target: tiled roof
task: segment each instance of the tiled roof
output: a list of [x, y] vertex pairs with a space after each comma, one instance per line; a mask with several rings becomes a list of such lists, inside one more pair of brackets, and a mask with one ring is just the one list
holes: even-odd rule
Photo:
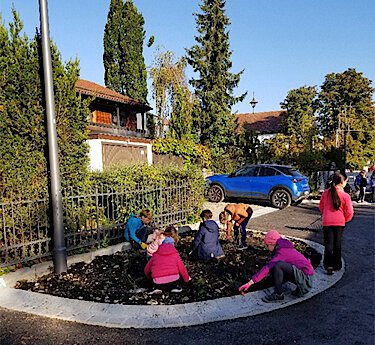
[[137, 105], [151, 109], [148, 105], [133, 99], [127, 96], [125, 96], [119, 93], [109, 89], [96, 83], [81, 79], [79, 79], [76, 84], [76, 89], [77, 91], [87, 95], [96, 95], [96, 97], [104, 98], [105, 99], [126, 104], [132, 104]]
[[238, 124], [245, 128], [250, 129], [262, 134], [271, 133], [281, 133], [282, 131], [281, 120], [280, 115], [286, 112], [285, 110], [281, 110], [277, 111], [273, 111], [253, 113], [248, 113], [236, 114], [235, 118], [238, 119]]

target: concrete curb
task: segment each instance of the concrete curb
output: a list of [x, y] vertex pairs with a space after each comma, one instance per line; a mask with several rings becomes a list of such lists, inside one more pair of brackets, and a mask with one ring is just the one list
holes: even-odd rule
[[[7, 274], [7, 278], [0, 281], [0, 307], [57, 319], [107, 327], [122, 328], [156, 328], [189, 326], [218, 321], [228, 320], [256, 315], [287, 307], [294, 304], [302, 302], [331, 287], [341, 279], [346, 268], [343, 261], [343, 269], [331, 276], [327, 276], [321, 265], [316, 269], [314, 275], [314, 285], [311, 291], [302, 298], [295, 298], [291, 295], [294, 285], [289, 283], [285, 284], [285, 298], [282, 302], [274, 304], [261, 302], [261, 298], [272, 292], [273, 288], [230, 297], [226, 297], [214, 300], [176, 305], [156, 305], [146, 306], [109, 304], [69, 299], [6, 287], [6, 285], [17, 277], [11, 278], [13, 273]], [[324, 250], [323, 246], [315, 242], [299, 239], [323, 254]], [[22, 279], [27, 278], [22, 275]]]

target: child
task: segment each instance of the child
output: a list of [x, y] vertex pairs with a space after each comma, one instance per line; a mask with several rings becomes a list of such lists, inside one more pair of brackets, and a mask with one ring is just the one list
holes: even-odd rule
[[172, 237], [166, 236], [162, 244], [160, 244], [156, 252], [154, 252], [151, 258], [145, 267], [144, 272], [147, 278], [150, 278], [150, 274], [152, 275], [154, 287], [148, 294], [160, 294], [164, 291], [170, 291], [173, 293], [178, 293], [183, 290], [179, 284], [181, 274], [181, 276], [185, 282], [188, 282], [190, 279], [186, 269], [177, 251], [174, 246], [174, 241]]
[[174, 226], [169, 226], [162, 232], [156, 229], [153, 233], [152, 240], [153, 240], [147, 247], [147, 255], [150, 257], [156, 252], [161, 244], [165, 242], [163, 241], [168, 237], [172, 239], [173, 239], [173, 244], [177, 244], [178, 240], [178, 236], [177, 231]]
[[260, 281], [270, 273], [273, 279], [275, 286], [275, 290], [273, 294], [262, 298], [263, 302], [278, 302], [284, 300], [284, 295], [282, 291], [282, 283], [285, 281], [289, 281], [297, 285], [297, 287], [293, 294], [300, 297], [307, 293], [311, 289], [314, 271], [310, 261], [295, 249], [290, 241], [282, 238], [276, 230], [271, 230], [265, 235], [264, 240], [267, 249], [272, 252], [275, 251], [275, 254], [271, 260], [259, 272], [255, 274], [247, 284], [242, 285], [239, 289], [239, 292], [243, 290], [247, 291], [250, 286]]
[[217, 222], [219, 229], [219, 238], [225, 240], [227, 239], [227, 233], [228, 229], [226, 216], [224, 211], [221, 211], [219, 215], [219, 221]]
[[139, 244], [142, 249], [146, 249], [148, 244], [146, 244], [149, 232], [149, 228], [144, 226], [144, 225], [149, 223], [152, 217], [151, 211], [147, 209], [140, 211], [140, 215], [141, 216], [137, 217], [133, 214], [131, 214], [126, 224], [124, 234], [126, 241], [133, 241]]
[[374, 203], [375, 203], [375, 170], [373, 170], [369, 182], [371, 189], [371, 202]]
[[[235, 244], [238, 245], [238, 250], [243, 250], [247, 249], [246, 236], [247, 236], [246, 227], [253, 213], [252, 208], [246, 204], [240, 203], [238, 204], [230, 204], [226, 205], [224, 209], [226, 222], [227, 222], [227, 240], [230, 240], [231, 231], [232, 227], [232, 223], [234, 223], [233, 229], [234, 229]], [[239, 232], [241, 229], [241, 244], [239, 244]]]
[[198, 231], [195, 236], [192, 247], [192, 252], [196, 252], [199, 259], [221, 258], [225, 256], [222, 248], [219, 242], [219, 229], [217, 224], [212, 218], [212, 211], [205, 209], [207, 210], [203, 210], [200, 216], [202, 220]]
[[365, 200], [366, 189], [368, 182], [366, 176], [366, 171], [364, 170], [363, 169], [360, 173], [359, 190], [360, 191], [358, 203], [363, 203]]
[[322, 213], [322, 223], [323, 227], [325, 251], [324, 252], [324, 263], [323, 263], [328, 275], [332, 275], [335, 270], [337, 271], [341, 269], [342, 265], [341, 260], [341, 248], [342, 236], [346, 222], [350, 221], [353, 216], [353, 208], [350, 196], [344, 192], [344, 187], [346, 186], [348, 178], [345, 174], [336, 173], [333, 177], [331, 187], [323, 192], [320, 201], [319, 208]]

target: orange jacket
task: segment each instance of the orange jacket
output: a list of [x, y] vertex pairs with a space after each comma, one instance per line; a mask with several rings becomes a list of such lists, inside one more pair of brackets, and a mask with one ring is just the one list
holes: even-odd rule
[[224, 211], [228, 211], [231, 215], [232, 220], [237, 221], [241, 219], [242, 218], [247, 218], [247, 217], [252, 215], [253, 212], [251, 208], [248, 204], [240, 203], [236, 204], [229, 204], [225, 206]]

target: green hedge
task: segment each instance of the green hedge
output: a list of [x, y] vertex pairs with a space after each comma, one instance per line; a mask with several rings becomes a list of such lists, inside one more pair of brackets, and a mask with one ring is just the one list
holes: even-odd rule
[[211, 164], [211, 157], [210, 150], [206, 147], [200, 144], [196, 144], [192, 141], [185, 140], [169, 139], [156, 139], [153, 143], [152, 148], [154, 152], [161, 154], [166, 154], [171, 153], [177, 156], [183, 157], [185, 164], [189, 166], [193, 164], [197, 164], [204, 168], [209, 169]]

